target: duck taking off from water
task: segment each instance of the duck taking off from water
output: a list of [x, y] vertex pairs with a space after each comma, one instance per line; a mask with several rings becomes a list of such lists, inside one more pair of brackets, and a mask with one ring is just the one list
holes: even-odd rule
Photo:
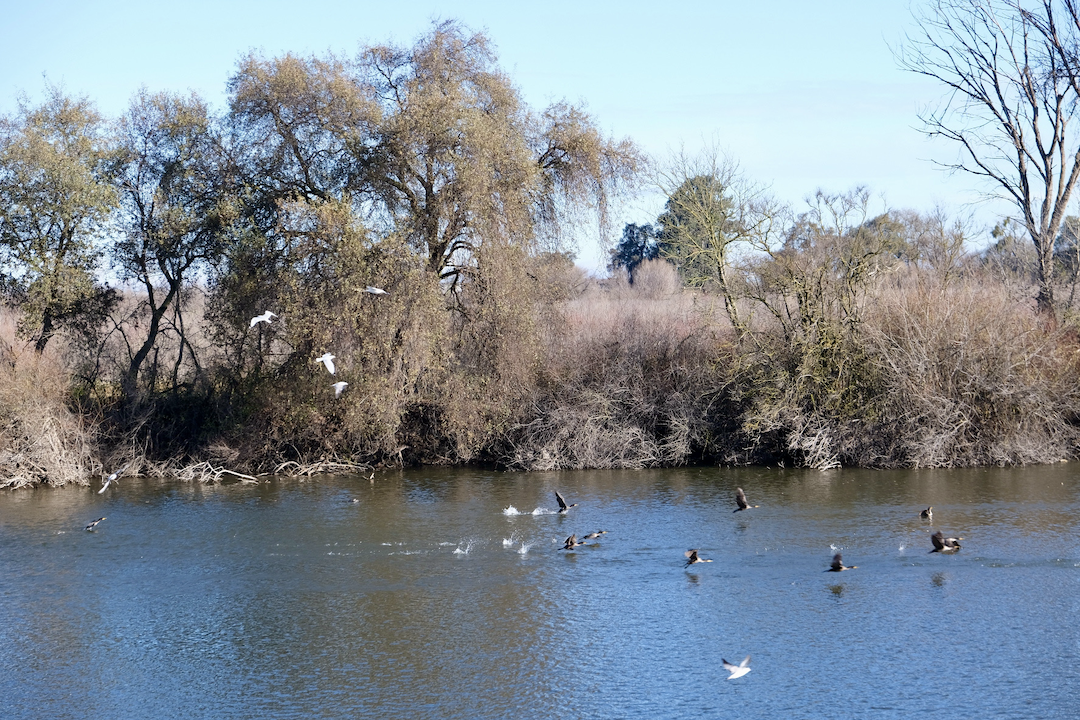
[[687, 559], [684, 568], [694, 564], [701, 563], [714, 562], [710, 559], [706, 559], [699, 557], [697, 549], [690, 549], [685, 552], [684, 555]]
[[583, 540], [579, 542], [575, 533], [567, 538], [562, 549], [567, 550], [571, 550], [578, 546], [586, 544]]
[[858, 566], [847, 566], [843, 565], [841, 553], [836, 553], [832, 559], [831, 565], [828, 571], [834, 572], [838, 572], [850, 569], [856, 569]]
[[932, 506], [930, 506], [924, 510], [920, 512], [920, 517], [924, 519], [932, 520], [933, 514], [932, 510]]
[[602, 535], [607, 533], [609, 531], [603, 530], [587, 533], [583, 538], [585, 540], [595, 539]]
[[738, 508], [732, 512], [736, 512], [758, 507], [749, 505], [744, 492], [742, 488], [737, 488], [736, 495], [736, 501]]
[[939, 531], [930, 536], [935, 549], [929, 552], [950, 552], [959, 550], [961, 546], [958, 541], [964, 538], [945, 537], [941, 531]]
[[749, 666], [750, 656], [748, 656], [737, 665], [730, 663], [722, 658], [722, 662], [724, 669], [730, 673], [728, 680], [742, 677], [752, 670]]
[[95, 520], [94, 520], [84, 527], [85, 531], [90, 531], [94, 530], [96, 526], [106, 519], [104, 516]]
[[569, 509], [578, 505], [577, 503], [567, 504], [564, 499], [558, 491], [555, 491], [555, 495], [559, 506], [559, 514], [566, 513]]

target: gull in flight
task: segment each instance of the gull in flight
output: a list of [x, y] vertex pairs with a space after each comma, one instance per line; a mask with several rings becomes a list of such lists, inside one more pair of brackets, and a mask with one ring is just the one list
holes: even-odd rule
[[736, 497], [737, 509], [732, 512], [736, 512], [758, 507], [759, 506], [752, 506], [748, 504], [745, 494], [742, 488], [737, 488]]
[[691, 565], [699, 563], [714, 562], [710, 559], [704, 559], [699, 557], [697, 549], [690, 549], [685, 552], [684, 555], [688, 559], [684, 567], [688, 567]]
[[730, 663], [724, 659], [722, 659], [723, 666], [730, 674], [728, 680], [735, 679], [743, 676], [750, 672], [751, 668], [749, 666], [750, 656], [748, 656], [737, 665]]
[[119, 478], [125, 468], [121, 468], [121, 469], [114, 472], [108, 476], [103, 485], [97, 494], [103, 494], [107, 489], [111, 483]]
[[578, 505], [577, 503], [567, 504], [564, 499], [558, 491], [555, 491], [555, 495], [559, 506], [559, 514], [566, 513], [569, 509]]
[[249, 327], [254, 328], [259, 322], [265, 322], [269, 325], [274, 317], [278, 317], [276, 314], [270, 311], [266, 311], [260, 315], [251, 318]]
[[838, 572], [850, 569], [856, 569], [858, 566], [847, 566], [843, 565], [841, 553], [836, 553], [833, 557], [830, 568], [827, 570], [833, 572]]
[[329, 353], [324, 353], [323, 355], [315, 360], [315, 363], [323, 363], [327, 370], [331, 375], [336, 374], [336, 370], [334, 362], [335, 356]]
[[103, 517], [94, 520], [87, 525], [84, 529], [88, 531], [94, 530], [97, 525], [107, 518], [103, 516]]
[[381, 288], [369, 285], [365, 288], [364, 292], [375, 295], [388, 295], [389, 293]]
[[935, 548], [929, 552], [949, 552], [959, 550], [961, 546], [958, 541], [964, 538], [945, 537], [940, 530], [932, 535], [931, 540]]
[[349, 384], [348, 382], [340, 381], [332, 384], [333, 389], [334, 387], [335, 393], [335, 398], [338, 398]]

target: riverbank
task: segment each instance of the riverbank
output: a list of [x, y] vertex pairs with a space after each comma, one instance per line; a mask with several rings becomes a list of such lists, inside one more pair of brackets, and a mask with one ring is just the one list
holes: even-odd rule
[[[1075, 457], [1080, 439], [1080, 345], [1069, 323], [1046, 323], [1023, 300], [978, 276], [944, 285], [913, 274], [875, 285], [861, 300], [864, 309], [857, 327], [837, 326], [835, 336], [794, 337], [762, 313], [752, 316], [753, 332], [740, 337], [732, 328], [720, 296], [683, 288], [667, 264], [656, 263], [634, 283], [590, 281], [569, 265], [550, 283], [563, 288], [553, 301], [518, 308], [519, 320], [465, 343], [460, 325], [431, 341], [421, 359], [414, 342], [387, 348], [379, 363], [357, 341], [357, 355], [330, 343], [308, 353], [273, 337], [258, 365], [237, 376], [224, 354], [204, 353], [201, 372], [164, 392], [144, 392], [137, 404], [126, 403], [106, 372], [86, 383], [85, 358], [74, 343], [56, 341], [40, 355], [16, 337], [14, 315], [3, 319], [0, 372], [0, 487], [82, 484], [123, 466], [134, 474], [214, 482], [225, 474], [310, 473], [396, 465], [487, 463], [507, 469], [538, 470], [667, 467], [688, 464], [764, 464], [812, 467], [961, 467], [1050, 463]], [[338, 351], [335, 377], [313, 360], [326, 346]], [[350, 383], [338, 398], [330, 386], [338, 378]]]

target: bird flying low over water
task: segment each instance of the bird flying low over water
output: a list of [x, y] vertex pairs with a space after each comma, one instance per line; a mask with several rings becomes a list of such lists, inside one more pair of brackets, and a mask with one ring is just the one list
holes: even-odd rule
[[933, 513], [932, 510], [932, 506], [930, 506], [924, 510], [920, 512], [920, 517], [924, 519], [928, 519], [932, 520]]
[[856, 569], [858, 566], [847, 566], [843, 565], [841, 553], [836, 553], [832, 559], [831, 565], [828, 571], [834, 572], [838, 572], [850, 569]]
[[740, 678], [752, 670], [749, 666], [750, 656], [748, 656], [737, 665], [730, 663], [723, 658], [722, 661], [724, 669], [730, 673], [728, 680]]
[[684, 567], [688, 567], [691, 565], [699, 563], [714, 562], [710, 559], [706, 559], [699, 557], [697, 549], [690, 549], [685, 552], [684, 555], [687, 559]]
[[569, 509], [578, 505], [578, 503], [568, 504], [566, 502], [559, 492], [555, 490], [555, 494], [559, 507], [559, 513], [566, 513]]
[[336, 368], [334, 362], [335, 356], [327, 352], [315, 360], [315, 363], [323, 363], [327, 371], [331, 374], [336, 374]]
[[127, 467], [118, 470], [109, 475], [106, 479], [102, 486], [99, 490], [97, 494], [102, 494], [105, 492], [112, 482], [117, 480], [126, 468]]
[[86, 525], [84, 529], [88, 531], [94, 530], [94, 528], [104, 520], [107, 518], [104, 516], [95, 520]]
[[389, 293], [381, 288], [369, 285], [365, 288], [364, 292], [375, 295], [388, 295]]
[[748, 504], [745, 494], [742, 488], [737, 488], [736, 497], [737, 509], [732, 512], [736, 512], [758, 507], [759, 506], [752, 506]]
[[601, 535], [609, 532], [605, 530], [600, 530], [586, 534], [583, 539], [588, 540], [597, 538]]
[[269, 325], [274, 317], [278, 317], [276, 314], [270, 311], [266, 311], [260, 315], [251, 318], [249, 326], [252, 328], [260, 322], [265, 322]]
[[949, 552], [958, 550], [961, 546], [958, 541], [964, 538], [945, 537], [941, 531], [939, 531], [930, 536], [935, 549], [929, 552]]
[[345, 388], [350, 384], [344, 381], [340, 381], [331, 384], [335, 391], [335, 398], [340, 397]]
[[567, 550], [573, 549], [578, 546], [586, 544], [583, 540], [579, 542], [575, 533], [567, 538], [562, 549]]

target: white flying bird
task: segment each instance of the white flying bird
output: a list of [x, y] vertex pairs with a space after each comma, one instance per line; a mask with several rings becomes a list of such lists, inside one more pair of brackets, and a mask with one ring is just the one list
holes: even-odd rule
[[125, 468], [121, 468], [121, 469], [114, 472], [108, 476], [103, 485], [97, 494], [103, 494], [107, 489], [112, 482], [118, 479], [121, 474]]
[[251, 318], [249, 327], [252, 328], [260, 322], [265, 322], [270, 325], [272, 317], [273, 318], [278, 316], [271, 311], [267, 311], [262, 314]]
[[742, 677], [752, 670], [749, 666], [750, 656], [748, 656], [737, 665], [730, 663], [722, 658], [723, 668], [730, 672], [729, 680]]
[[341, 394], [348, 385], [349, 383], [343, 381], [339, 381], [332, 385], [335, 391], [335, 398], [340, 397]]
[[333, 361], [335, 356], [329, 353], [325, 353], [314, 361], [317, 363], [323, 363], [327, 370], [331, 375], [336, 374], [336, 369]]
[[390, 293], [380, 288], [373, 286], [366, 286], [364, 292], [375, 295], [386, 295]]

